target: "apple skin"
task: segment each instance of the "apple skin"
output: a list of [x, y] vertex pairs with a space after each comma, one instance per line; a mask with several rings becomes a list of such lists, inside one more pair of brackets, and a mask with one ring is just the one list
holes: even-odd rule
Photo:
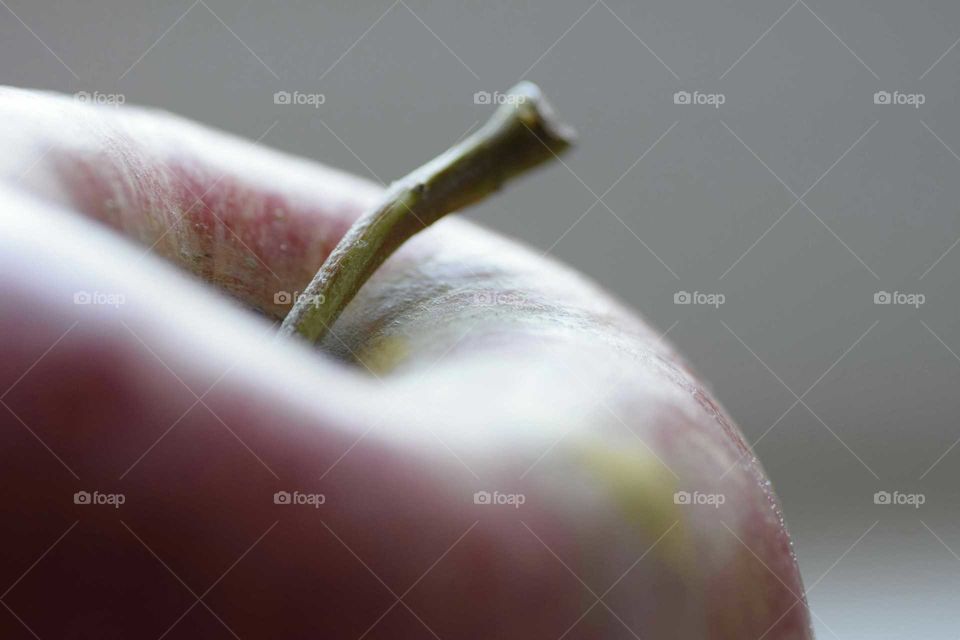
[[[155, 111], [85, 106], [52, 94], [0, 88], [0, 136], [8, 149], [0, 160], [0, 443], [0, 590], [0, 637], [53, 637], [502, 638], [804, 639], [813, 637], [799, 571], [771, 484], [737, 428], [672, 348], [637, 316], [584, 277], [511, 241], [461, 219], [445, 219], [413, 239], [382, 266], [347, 309], [318, 352], [275, 337], [270, 321], [290, 309], [278, 293], [301, 291], [352, 221], [379, 196], [379, 188], [358, 178], [287, 156]], [[80, 490], [124, 494], [122, 506], [73, 504]], [[324, 494], [322, 506], [274, 504], [276, 491]], [[477, 490], [522, 495], [523, 505], [474, 503]], [[676, 491], [723, 496], [723, 504], [675, 504]], [[122, 304], [74, 304], [77, 292], [122, 295]]]

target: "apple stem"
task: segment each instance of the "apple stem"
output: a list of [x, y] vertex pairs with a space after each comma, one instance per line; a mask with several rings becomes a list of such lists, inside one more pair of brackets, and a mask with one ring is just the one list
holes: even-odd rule
[[477, 202], [496, 191], [508, 180], [544, 162], [555, 158], [573, 143], [574, 131], [560, 122], [538, 87], [530, 82], [521, 82], [509, 91], [507, 98], [487, 123], [466, 139], [388, 187], [380, 202], [355, 222], [328, 257], [282, 323], [280, 335], [299, 335], [312, 344], [323, 338], [365, 282], [389, 256], [409, 238], [447, 214]]

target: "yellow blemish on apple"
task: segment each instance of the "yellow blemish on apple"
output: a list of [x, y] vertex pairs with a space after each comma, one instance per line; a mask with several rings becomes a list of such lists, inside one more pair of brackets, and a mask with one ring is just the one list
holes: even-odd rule
[[657, 557], [666, 562], [678, 573], [687, 574], [692, 568], [692, 557], [688, 552], [688, 541], [682, 507], [674, 503], [674, 493], [677, 489], [676, 479], [670, 471], [650, 450], [640, 443], [616, 447], [608, 440], [595, 435], [576, 443], [574, 453], [585, 470], [593, 476], [609, 494], [625, 521], [642, 530], [643, 538], [651, 544], [659, 539], [654, 551]]
[[378, 376], [389, 373], [406, 360], [410, 353], [409, 342], [407, 338], [399, 335], [389, 335], [375, 340], [367, 344], [357, 355], [357, 360]]

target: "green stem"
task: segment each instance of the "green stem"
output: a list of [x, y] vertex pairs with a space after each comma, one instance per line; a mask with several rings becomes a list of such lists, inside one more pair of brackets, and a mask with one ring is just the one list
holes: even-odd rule
[[573, 130], [560, 122], [536, 85], [524, 81], [509, 91], [509, 98], [477, 132], [387, 188], [380, 203], [354, 223], [324, 263], [285, 319], [280, 329], [282, 335], [298, 334], [313, 344], [323, 337], [366, 281], [387, 258], [408, 239], [445, 215], [479, 201], [500, 188], [503, 183], [535, 166], [555, 158], [572, 144]]

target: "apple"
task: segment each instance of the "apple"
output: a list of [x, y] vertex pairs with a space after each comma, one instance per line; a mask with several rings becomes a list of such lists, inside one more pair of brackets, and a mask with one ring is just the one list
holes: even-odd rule
[[382, 198], [380, 186], [156, 111], [79, 104], [66, 96], [8, 88], [0, 90], [0, 423], [0, 604], [0, 636], [7, 638], [608, 638], [800, 639], [812, 637], [801, 578], [776, 498], [759, 463], [728, 416], [674, 350], [632, 310], [571, 269], [463, 219], [447, 217], [406, 242], [374, 272], [316, 348], [277, 334], [277, 326], [353, 222]]

